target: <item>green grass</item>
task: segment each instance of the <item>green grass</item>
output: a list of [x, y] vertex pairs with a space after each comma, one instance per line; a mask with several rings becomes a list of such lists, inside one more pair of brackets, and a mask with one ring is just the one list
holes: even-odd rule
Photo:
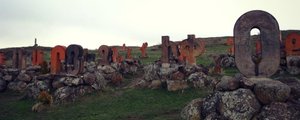
[[[117, 119], [122, 120], [127, 119], [131, 119], [168, 120], [180, 119], [180, 111], [187, 103], [196, 98], [203, 97], [208, 94], [208, 90], [200, 89], [188, 89], [183, 92], [182, 91], [174, 92], [169, 92], [165, 90], [161, 89], [157, 90], [143, 89], [127, 89], [123, 90], [119, 90], [100, 93], [96, 93], [82, 97], [75, 102], [62, 105], [58, 106], [51, 107], [49, 110], [38, 113], [31, 112], [31, 107], [35, 102], [28, 100], [20, 100], [12, 99], [6, 102], [5, 99], [1, 99], [0, 106], [0, 119], [7, 120], [22, 119], [27, 120], [38, 119], [61, 120], [70, 119], [91, 120], [95, 119], [97, 120], [101, 119], [106, 120], [113, 120]], [[8, 94], [2, 94], [1, 92], [0, 97], [1, 98], [7, 97]]]

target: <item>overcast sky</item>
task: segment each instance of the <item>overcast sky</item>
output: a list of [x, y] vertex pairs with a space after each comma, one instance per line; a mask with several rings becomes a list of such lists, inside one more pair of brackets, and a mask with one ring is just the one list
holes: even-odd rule
[[169, 35], [171, 40], [176, 41], [187, 38], [187, 34], [194, 34], [198, 37], [232, 36], [235, 22], [241, 15], [248, 11], [257, 9], [266, 11], [272, 14], [277, 20], [281, 30], [294, 29], [300, 29], [300, 4], [299, 0], [205, 0], [112, 0], [34, 0], [0, 0], [0, 48], [11, 47], [29, 46], [34, 44], [34, 38], [38, 38], [38, 44], [42, 46], [48, 46], [52, 47], [58, 45], [81, 44], [84, 48], [95, 49], [102, 45], [122, 45], [124, 42], [127, 45], [136, 45], [141, 46], [143, 42], [147, 42], [152, 45], [161, 43], [161, 35]]

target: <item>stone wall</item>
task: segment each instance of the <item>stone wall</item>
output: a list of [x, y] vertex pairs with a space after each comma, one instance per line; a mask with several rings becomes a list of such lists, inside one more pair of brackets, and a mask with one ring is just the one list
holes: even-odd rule
[[[103, 90], [108, 84], [113, 85], [119, 85], [123, 78], [123, 75], [120, 73], [121, 65], [98, 65], [94, 62], [88, 62], [90, 63], [85, 63], [84, 68], [84, 72], [80, 74], [76, 75], [72, 75], [63, 73], [56, 75], [52, 75], [48, 73], [46, 74], [41, 73], [41, 66], [30, 66], [23, 70], [14, 69], [12, 68], [8, 68], [5, 66], [1, 66], [0, 71], [0, 91], [3, 92], [6, 90], [10, 90], [19, 92], [24, 93], [24, 97], [36, 99], [41, 91], [46, 91], [53, 95], [55, 103], [59, 103], [67, 101], [74, 101], [78, 97], [90, 93]], [[132, 66], [127, 66], [128, 69], [132, 68]], [[129, 69], [127, 72], [131, 72]]]
[[267, 78], [246, 78], [239, 74], [235, 77], [223, 76], [220, 81], [215, 87], [215, 92], [203, 99], [196, 99], [189, 103], [182, 111], [181, 115], [183, 119], [191, 120], [222, 119], [220, 120], [231, 119], [238, 120], [236, 119], [255, 120], [265, 119], [276, 120], [278, 119], [283, 120], [296, 120], [300, 118], [300, 97], [299, 93], [300, 85], [300, 80], [293, 78], [282, 77], [275, 80]]

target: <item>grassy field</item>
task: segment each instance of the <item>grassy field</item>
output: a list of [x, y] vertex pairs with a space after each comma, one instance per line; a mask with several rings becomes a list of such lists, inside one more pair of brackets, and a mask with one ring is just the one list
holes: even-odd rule
[[[211, 90], [205, 88], [201, 89], [190, 89], [183, 91], [173, 92], [169, 92], [164, 89], [155, 90], [145, 89], [134, 89], [112, 88], [103, 92], [94, 93], [80, 98], [74, 102], [57, 106], [54, 106], [47, 110], [39, 113], [32, 112], [31, 108], [35, 101], [31, 100], [19, 100], [20, 94], [13, 92], [8, 92], [0, 93], [0, 120], [32, 120], [36, 119], [47, 120], [58, 119], [63, 120], [67, 119], [90, 120], [96, 119], [97, 120], [127, 120], [173, 120], [180, 119], [180, 112], [185, 105], [195, 98], [204, 98]], [[204, 55], [197, 58], [197, 64], [202, 64], [206, 66], [210, 65], [213, 61], [211, 56], [220, 53], [226, 53], [228, 46], [222, 45], [217, 45], [215, 46], [208, 46]], [[161, 51], [152, 51], [148, 49], [148, 54], [149, 58], [140, 60], [144, 64], [149, 64], [160, 58]], [[224, 74], [233, 75], [238, 71], [235, 69], [226, 69]], [[133, 57], [137, 57], [140, 56], [140, 51], [136, 47], [132, 53]]]
[[158, 120], [168, 120], [180, 119], [180, 112], [184, 105], [196, 98], [203, 97], [207, 95], [209, 91], [205, 89], [190, 89], [183, 91], [173, 92], [169, 92], [165, 90], [161, 89], [157, 90], [143, 89], [121, 89], [117, 90], [104, 92], [94, 93], [81, 98], [74, 102], [58, 106], [54, 106], [47, 110], [40, 113], [36, 113], [31, 111], [31, 107], [34, 103], [34, 101], [26, 100], [17, 100], [19, 94], [12, 92], [1, 93], [0, 98], [0, 120], [22, 120], [20, 119], [28, 120], [40, 119], [51, 120], [63, 120], [68, 119], [93, 120], [93, 119], [97, 120], [101, 119], [102, 120], [122, 120], [126, 119], [135, 120], [141, 119]]

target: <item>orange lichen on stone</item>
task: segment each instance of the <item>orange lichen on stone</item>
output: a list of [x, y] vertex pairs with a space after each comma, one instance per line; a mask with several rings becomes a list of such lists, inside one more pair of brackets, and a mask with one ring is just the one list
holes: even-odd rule
[[59, 74], [57, 73], [61, 72], [62, 68], [62, 63], [65, 59], [65, 52], [66, 48], [67, 47], [58, 45], [56, 46], [53, 48], [52, 47], [51, 54], [51, 74]]
[[294, 33], [290, 33], [287, 37], [285, 41], [285, 47], [286, 55], [289, 56], [299, 56], [300, 54], [300, 34]]

